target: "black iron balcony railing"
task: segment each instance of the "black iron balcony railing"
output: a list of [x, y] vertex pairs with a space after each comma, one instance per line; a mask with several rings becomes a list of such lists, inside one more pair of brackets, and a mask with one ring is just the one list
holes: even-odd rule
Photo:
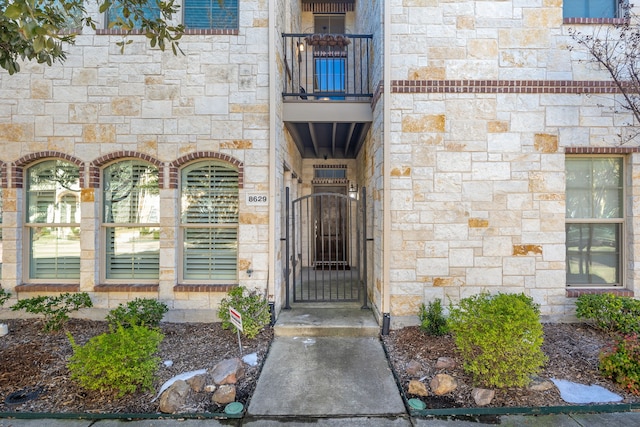
[[285, 70], [283, 95], [285, 99], [331, 100], [358, 100], [372, 97], [370, 61], [371, 61], [372, 35], [344, 34], [283, 34]]

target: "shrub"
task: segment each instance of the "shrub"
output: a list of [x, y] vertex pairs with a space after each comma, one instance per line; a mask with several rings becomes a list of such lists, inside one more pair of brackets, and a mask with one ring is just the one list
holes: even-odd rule
[[605, 294], [586, 294], [579, 296], [576, 302], [576, 316], [581, 319], [585, 319], [590, 321], [597, 327], [607, 332], [616, 332], [624, 334], [640, 333], [640, 301], [629, 297], [623, 297], [607, 293]]
[[92, 307], [92, 302], [89, 295], [85, 292], [81, 293], [64, 293], [57, 296], [38, 296], [21, 300], [11, 307], [12, 311], [24, 310], [29, 313], [36, 314], [43, 314], [45, 319], [44, 330], [48, 332], [53, 331], [58, 331], [69, 318], [69, 313], [84, 308]]
[[265, 298], [260, 295], [255, 291], [249, 291], [241, 286], [232, 288], [228, 293], [228, 296], [221, 301], [218, 313], [218, 317], [221, 319], [223, 328], [228, 329], [232, 326], [229, 313], [229, 307], [232, 307], [242, 314], [243, 325], [243, 335], [251, 339], [256, 337], [263, 328], [270, 323], [270, 316], [268, 303]]
[[612, 379], [633, 394], [640, 395], [640, 342], [637, 334], [631, 334], [620, 338], [615, 346], [608, 351], [601, 353], [599, 368], [602, 373], [607, 377]]
[[421, 324], [420, 326], [423, 331], [430, 335], [437, 336], [445, 335], [448, 331], [447, 322], [443, 312], [442, 304], [440, 299], [437, 299], [428, 303], [428, 307], [421, 303], [419, 317]]
[[520, 294], [499, 294], [492, 296], [484, 292], [474, 296], [462, 299], [458, 308], [451, 307], [448, 323], [451, 331], [454, 335], [455, 343], [464, 360], [464, 370], [471, 374], [475, 382], [491, 387], [520, 387], [528, 384], [531, 376], [537, 373], [546, 360], [541, 348], [543, 341], [543, 331], [539, 316], [539, 308], [530, 297]]
[[83, 346], [76, 344], [71, 334], [67, 334], [74, 352], [67, 365], [71, 373], [71, 378], [76, 380], [86, 389], [104, 392], [113, 392], [118, 397], [134, 392], [140, 388], [144, 390], [152, 391], [153, 377], [160, 361], [159, 357], [154, 356], [164, 336], [160, 331], [135, 324], [128, 328], [120, 326], [110, 332], [93, 337]]
[[117, 328], [118, 324], [124, 327], [130, 327], [134, 325], [141, 326], [145, 326], [151, 328], [157, 327], [168, 309], [166, 304], [153, 299], [137, 298], [125, 304], [121, 304], [116, 308], [112, 310], [107, 314], [106, 319], [111, 328]]
[[0, 306], [1, 306], [10, 298], [11, 294], [10, 292], [6, 291], [2, 288], [0, 288]]

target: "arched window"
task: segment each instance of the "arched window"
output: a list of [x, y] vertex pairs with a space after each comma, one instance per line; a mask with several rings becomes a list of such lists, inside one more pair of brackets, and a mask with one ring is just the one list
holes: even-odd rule
[[26, 245], [28, 268], [27, 276], [30, 281], [44, 280], [61, 282], [79, 279], [80, 265], [80, 202], [79, 170], [75, 164], [60, 160], [48, 160], [33, 165], [27, 170], [26, 191]]
[[159, 273], [159, 212], [160, 206], [159, 191], [158, 168], [151, 164], [136, 160], [125, 160], [107, 166], [103, 171], [103, 197], [102, 222], [103, 242], [105, 242], [105, 259], [103, 279], [107, 281], [125, 280], [130, 284], [132, 279], [144, 282], [158, 281]]
[[182, 265], [180, 280], [185, 283], [196, 283], [227, 284], [237, 282], [238, 210], [239, 203], [238, 182], [238, 171], [224, 162], [212, 161], [201, 161], [184, 167], [181, 174], [181, 213]]

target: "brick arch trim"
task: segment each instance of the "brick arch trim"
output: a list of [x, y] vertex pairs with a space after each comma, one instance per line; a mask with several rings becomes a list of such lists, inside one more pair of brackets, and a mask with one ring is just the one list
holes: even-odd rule
[[220, 160], [230, 164], [238, 170], [238, 188], [242, 190], [243, 186], [244, 164], [236, 158], [222, 153], [206, 151], [200, 151], [198, 152], [190, 153], [175, 160], [170, 164], [169, 188], [176, 189], [178, 188], [179, 169], [186, 164], [198, 160]]
[[80, 188], [85, 188], [85, 163], [78, 158], [61, 152], [53, 151], [43, 151], [26, 155], [18, 159], [12, 164], [11, 171], [12, 180], [11, 185], [12, 188], [23, 188], [23, 173], [26, 166], [43, 159], [55, 159], [67, 161], [78, 166], [79, 170], [79, 180]]
[[101, 175], [100, 172], [101, 167], [110, 162], [119, 160], [134, 159], [142, 160], [152, 164], [158, 168], [158, 184], [160, 189], [164, 189], [164, 171], [163, 162], [147, 154], [133, 151], [128, 151], [124, 150], [107, 154], [92, 161], [89, 166], [89, 188], [99, 188]]

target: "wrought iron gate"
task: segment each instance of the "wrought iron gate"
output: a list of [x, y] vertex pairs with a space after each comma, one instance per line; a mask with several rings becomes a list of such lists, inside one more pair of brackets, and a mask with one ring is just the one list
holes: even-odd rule
[[285, 195], [286, 205], [285, 211], [286, 269], [286, 299], [285, 308], [290, 308], [291, 294], [293, 302], [350, 302], [363, 301], [363, 308], [367, 308], [367, 279], [366, 241], [365, 235], [366, 215], [365, 203], [367, 190], [362, 189], [359, 200], [340, 193], [320, 192], [298, 198], [290, 202], [290, 190], [287, 186]]

